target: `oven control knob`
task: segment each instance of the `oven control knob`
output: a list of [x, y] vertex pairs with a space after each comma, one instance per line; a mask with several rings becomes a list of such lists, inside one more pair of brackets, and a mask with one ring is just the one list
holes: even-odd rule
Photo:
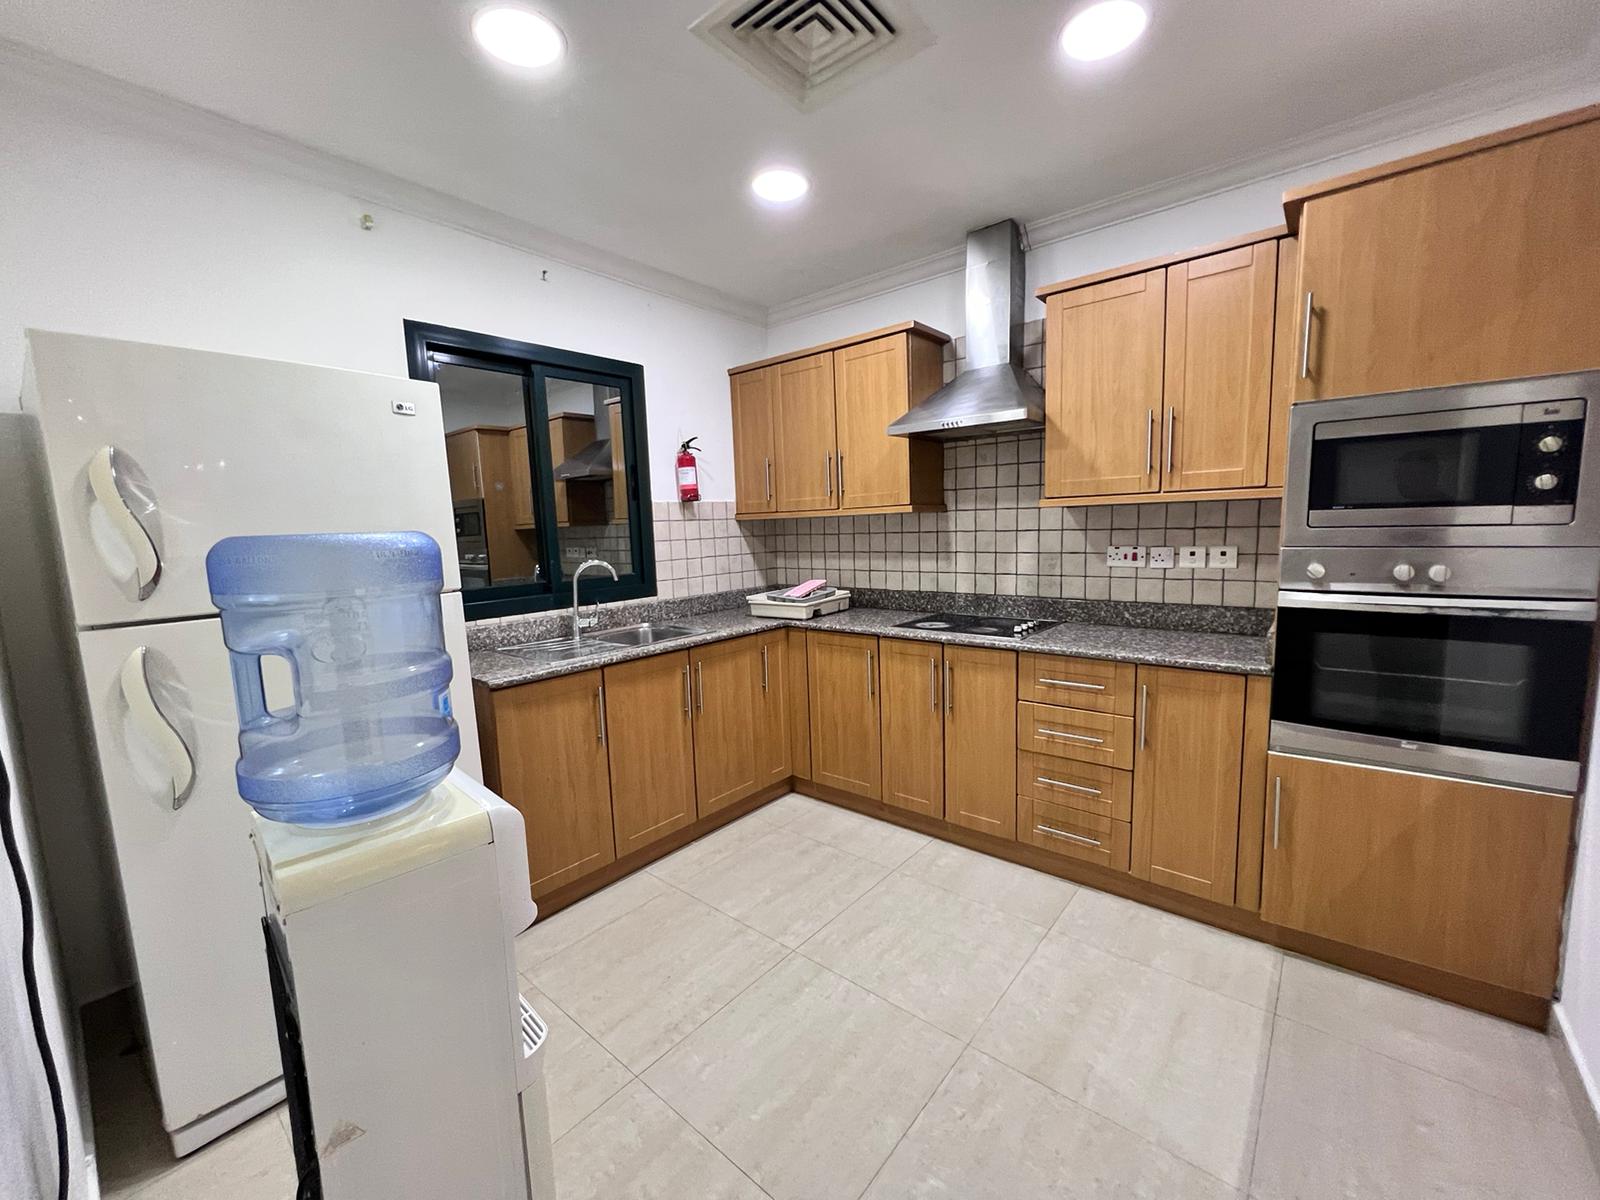
[[1443, 564], [1434, 564], [1428, 568], [1427, 573], [1429, 580], [1436, 584], [1443, 584], [1450, 579], [1452, 573], [1449, 567]]
[[1560, 481], [1556, 474], [1546, 472], [1533, 477], [1532, 484], [1535, 489], [1543, 491], [1549, 491], [1557, 487]]
[[1552, 454], [1560, 451], [1566, 446], [1566, 439], [1561, 435], [1552, 433], [1541, 437], [1537, 443], [1537, 449], [1543, 453]]
[[1319, 562], [1315, 562], [1308, 563], [1305, 569], [1305, 573], [1309, 579], [1316, 580], [1322, 579], [1326, 574], [1326, 569], [1324, 565]]
[[1393, 579], [1401, 583], [1407, 583], [1413, 580], [1416, 574], [1415, 568], [1407, 563], [1399, 563], [1392, 570]]

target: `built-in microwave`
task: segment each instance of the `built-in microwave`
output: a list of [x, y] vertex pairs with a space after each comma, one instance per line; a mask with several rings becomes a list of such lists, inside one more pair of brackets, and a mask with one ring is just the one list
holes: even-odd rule
[[1283, 541], [1288, 546], [1497, 546], [1600, 546], [1600, 371], [1314, 402], [1294, 406], [1288, 452], [1292, 469], [1285, 495]]

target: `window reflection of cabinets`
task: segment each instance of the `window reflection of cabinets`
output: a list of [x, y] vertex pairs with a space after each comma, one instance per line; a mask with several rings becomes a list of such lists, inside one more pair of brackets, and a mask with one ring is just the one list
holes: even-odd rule
[[[525, 447], [526, 431], [521, 427], [476, 425], [446, 434], [447, 466], [453, 503], [482, 500], [491, 583], [530, 578], [534, 574], [536, 558], [533, 542], [520, 531], [533, 529], [532, 502]], [[523, 464], [520, 477], [516, 464]]]
[[512, 496], [512, 515], [514, 528], [530, 530], [536, 527], [532, 491], [533, 484], [526, 426], [519, 426], [509, 433], [510, 485]]
[[[603, 482], [598, 480], [557, 481], [554, 485], [557, 526], [606, 524], [609, 520]], [[592, 444], [596, 440], [595, 421], [592, 416], [573, 413], [559, 413], [549, 417], [552, 469], [558, 467], [570, 457]]]

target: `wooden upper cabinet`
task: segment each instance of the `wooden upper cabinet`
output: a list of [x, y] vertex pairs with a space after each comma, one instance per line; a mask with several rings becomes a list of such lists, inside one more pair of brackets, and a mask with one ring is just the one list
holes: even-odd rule
[[475, 429], [463, 429], [446, 434], [447, 467], [451, 496], [454, 503], [483, 498], [484, 490], [479, 454], [479, 435]]
[[837, 476], [841, 510], [866, 510], [912, 504], [941, 505], [943, 448], [937, 442], [888, 435], [887, 426], [939, 386], [942, 379], [941, 345], [926, 338], [902, 332], [833, 351], [838, 445]]
[[1170, 266], [1166, 271], [1165, 420], [1162, 492], [1231, 489], [1262, 486], [1266, 480], [1277, 253], [1275, 243], [1265, 242]]
[[1009, 840], [1016, 837], [1016, 755], [1013, 741], [1017, 690], [1017, 654], [1010, 650], [949, 646], [945, 648], [945, 818], [958, 825]]
[[736, 500], [736, 510], [739, 514], [772, 512], [776, 504], [773, 484], [774, 426], [776, 395], [775, 367], [767, 367], [731, 376], [732, 414]]
[[1271, 396], [1268, 426], [1266, 483], [1273, 488], [1285, 485], [1289, 414], [1295, 393], [1298, 364], [1296, 353], [1298, 347], [1296, 298], [1299, 294], [1298, 281], [1298, 242], [1295, 237], [1279, 239], [1273, 340]]
[[1130, 870], [1137, 877], [1221, 904], [1234, 902], [1246, 692], [1245, 677], [1214, 672], [1140, 666], [1137, 671], [1140, 693], [1134, 769], [1133, 839]]
[[1154, 493], [1160, 486], [1156, 427], [1162, 413], [1165, 293], [1165, 271], [1160, 269], [1049, 296], [1046, 319], [1046, 419], [1043, 493], [1047, 498]]
[[510, 431], [507, 437], [510, 504], [513, 527], [519, 529], [532, 529], [535, 525], [535, 514], [532, 490], [533, 485], [527, 428], [520, 425]]
[[760, 639], [746, 637], [702, 647], [691, 652], [698, 811], [701, 818], [757, 792], [766, 784], [761, 759], [765, 741]]
[[814, 782], [875, 800], [881, 798], [881, 745], [877, 665], [878, 639], [874, 637], [811, 631], [808, 635], [808, 662], [810, 697], [811, 777]]
[[761, 664], [761, 706], [758, 716], [757, 749], [758, 776], [762, 787], [780, 782], [794, 774], [794, 757], [791, 730], [790, 694], [789, 630], [779, 629], [761, 635], [757, 638]]
[[638, 660], [604, 669], [604, 680], [615, 847], [619, 859], [693, 822], [697, 816], [693, 727], [690, 700], [690, 667], [688, 654], [682, 651]]
[[937, 819], [945, 815], [945, 734], [942, 702], [944, 651], [940, 644], [884, 638], [879, 641], [880, 655], [882, 766], [882, 802]]
[[1556, 978], [1573, 810], [1573, 798], [1272, 753], [1268, 761], [1261, 915], [1265, 921], [1537, 997], [1551, 997]]
[[491, 753], [498, 764], [499, 793], [524, 816], [532, 895], [539, 897], [615, 861], [612, 809], [602, 673], [596, 670], [492, 692], [493, 738]]
[[774, 370], [776, 401], [774, 431], [774, 507], [781, 511], [834, 509], [838, 507], [833, 361], [831, 352], [777, 364]]
[[1313, 306], [1306, 377], [1297, 379], [1296, 400], [1319, 399], [1594, 368], [1600, 343], [1600, 192], [1596, 182], [1600, 151], [1600, 108], [1540, 122], [1286, 196], [1291, 226], [1299, 217], [1299, 307]]

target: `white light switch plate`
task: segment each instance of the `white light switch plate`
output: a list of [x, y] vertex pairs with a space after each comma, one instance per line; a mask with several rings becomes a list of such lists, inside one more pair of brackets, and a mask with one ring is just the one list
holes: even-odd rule
[[1205, 547], [1192, 545], [1178, 547], [1178, 567], [1196, 569], [1205, 567], [1206, 561]]
[[1207, 567], [1212, 568], [1232, 569], [1238, 566], [1237, 546], [1212, 546], [1208, 548], [1208, 556]]
[[1133, 545], [1135, 546], [1109, 546], [1106, 551], [1106, 565], [1111, 566], [1136, 567], [1145, 565], [1146, 557], [1146, 547]]
[[1172, 569], [1175, 565], [1175, 552], [1173, 547], [1164, 546], [1149, 548], [1148, 566], [1153, 569]]

